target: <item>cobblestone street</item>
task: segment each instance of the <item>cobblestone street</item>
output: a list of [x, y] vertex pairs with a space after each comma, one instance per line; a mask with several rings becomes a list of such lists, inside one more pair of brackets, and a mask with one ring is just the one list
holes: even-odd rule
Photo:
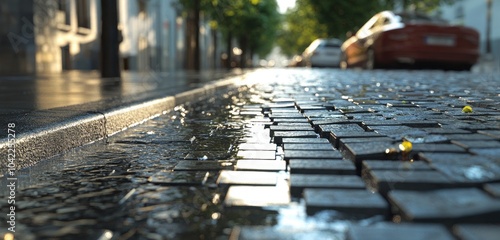
[[[260, 69], [247, 73], [238, 85], [226, 92], [220, 92], [203, 100], [180, 105], [164, 114], [101, 140], [43, 161], [33, 167], [18, 172], [18, 190], [16, 194], [16, 239], [307, 239], [365, 240], [370, 239], [498, 239], [500, 230], [500, 75], [463, 72], [383, 70], [371, 71], [328, 69]], [[0, 236], [8, 234], [6, 221], [1, 221]], [[8, 212], [7, 200], [0, 202], [2, 215]], [[1, 198], [6, 199], [8, 189], [2, 187]], [[8, 181], [3, 177], [1, 185], [6, 186]]]

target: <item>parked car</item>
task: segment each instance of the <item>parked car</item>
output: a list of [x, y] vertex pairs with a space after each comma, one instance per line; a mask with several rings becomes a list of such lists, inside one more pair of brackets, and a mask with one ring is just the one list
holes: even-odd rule
[[479, 32], [469, 27], [451, 25], [443, 20], [418, 13], [395, 13], [391, 11], [383, 11], [374, 16], [359, 29], [355, 35], [349, 37], [342, 45], [342, 57], [341, 68], [347, 68], [356, 66], [368, 69], [398, 66], [405, 64], [413, 65], [417, 64], [430, 67], [446, 69], [469, 70], [479, 57]]
[[317, 39], [312, 42], [305, 50], [302, 55], [304, 61], [306, 66], [315, 67], [339, 67], [341, 56], [341, 51], [340, 47], [342, 43], [341, 40], [334, 38], [328, 39]]

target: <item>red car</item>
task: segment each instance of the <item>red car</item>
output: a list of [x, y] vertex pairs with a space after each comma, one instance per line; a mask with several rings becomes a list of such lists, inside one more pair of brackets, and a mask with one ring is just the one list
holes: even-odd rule
[[399, 66], [400, 64], [419, 65], [435, 68], [461, 70], [469, 70], [479, 57], [479, 33], [474, 29], [462, 26], [451, 26], [443, 20], [416, 13], [395, 13], [391, 11], [383, 11], [372, 17], [355, 35], [348, 38], [341, 47], [342, 51], [341, 68], [362, 67], [369, 69]]

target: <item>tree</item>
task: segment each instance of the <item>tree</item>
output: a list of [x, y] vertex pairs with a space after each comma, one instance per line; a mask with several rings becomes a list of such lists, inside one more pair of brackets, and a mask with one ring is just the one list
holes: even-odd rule
[[[243, 68], [245, 64], [247, 56], [256, 53], [262, 56], [266, 55], [270, 52], [280, 25], [280, 14], [279, 16], [276, 0], [197, 0], [199, 3], [199, 9], [208, 18], [212, 20], [212, 27], [220, 31], [226, 36], [228, 47], [228, 55], [230, 54], [231, 48], [231, 40], [233, 37], [237, 39], [242, 50], [242, 57], [241, 64]], [[187, 10], [193, 10], [195, 6], [192, 1], [185, 0], [180, 1]]]

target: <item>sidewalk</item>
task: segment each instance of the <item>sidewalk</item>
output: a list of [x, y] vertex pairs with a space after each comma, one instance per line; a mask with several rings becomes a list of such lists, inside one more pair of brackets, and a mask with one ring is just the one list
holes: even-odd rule
[[[464, 72], [420, 71], [367, 71], [328, 69], [263, 69], [215, 84], [232, 81], [232, 92], [225, 89], [203, 100], [180, 106], [171, 111], [98, 142], [65, 153], [18, 172], [16, 200], [16, 238], [31, 239], [314, 239], [364, 240], [395, 239], [496, 240], [499, 234], [500, 194], [500, 115], [499, 76]], [[210, 91], [194, 90], [176, 97], [183, 100]], [[7, 211], [10, 203], [0, 200], [0, 209]], [[5, 186], [0, 193], [6, 199], [10, 193]], [[0, 234], [7, 233], [6, 223], [2, 222]], [[3, 187], [10, 183], [3, 178]]]
[[[146, 72], [142, 73], [125, 72], [119, 82], [113, 79], [101, 79], [98, 72], [67, 71], [61, 74], [43, 75], [35, 77], [25, 76], [0, 77], [0, 119], [1, 129], [7, 132], [7, 124], [15, 123], [16, 153], [16, 169], [20, 169], [34, 164], [40, 160], [84, 144], [101, 139], [132, 125], [161, 113], [183, 102], [194, 100], [203, 95], [208, 94], [218, 89], [229, 86], [239, 79], [240, 71], [206, 71], [199, 73], [184, 71], [169, 73]], [[1, 138], [0, 143], [0, 151], [7, 152], [7, 138]], [[5, 161], [0, 162], [0, 175], [5, 174], [7, 170]]]

